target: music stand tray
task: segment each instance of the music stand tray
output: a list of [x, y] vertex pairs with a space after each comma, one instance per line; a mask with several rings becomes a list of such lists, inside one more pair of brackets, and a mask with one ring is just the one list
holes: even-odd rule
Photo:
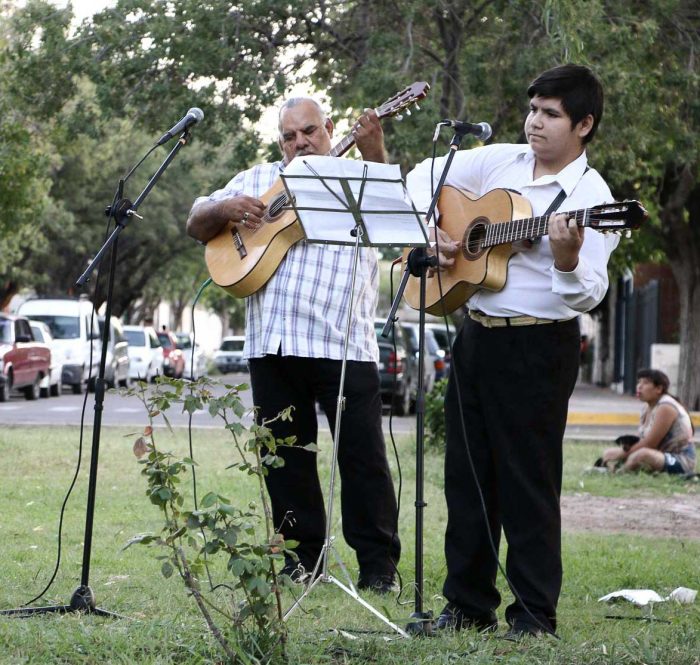
[[[324, 543], [309, 582], [300, 596], [284, 614], [285, 621], [319, 583], [332, 583], [346, 593], [403, 637], [409, 637], [408, 633], [390, 620], [359, 596], [342, 561], [333, 547], [332, 527], [333, 503], [342, 413], [344, 404], [344, 387], [348, 345], [354, 307], [355, 284], [360, 246], [403, 246], [424, 247], [429, 245], [425, 227], [407, 193], [398, 166], [323, 156], [296, 157], [287, 167], [281, 176], [290, 201], [309, 243], [354, 245], [354, 254], [350, 302], [347, 315], [344, 352], [342, 362], [333, 441]], [[328, 555], [332, 551], [347, 579], [347, 585], [328, 573]]]

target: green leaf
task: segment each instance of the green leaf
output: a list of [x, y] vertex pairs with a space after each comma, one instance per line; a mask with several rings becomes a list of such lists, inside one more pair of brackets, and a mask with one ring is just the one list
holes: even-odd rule
[[228, 567], [232, 574], [237, 577], [241, 577], [246, 571], [246, 565], [245, 560], [239, 557], [235, 558], [231, 558], [229, 561]]
[[161, 571], [162, 575], [166, 578], [170, 578], [174, 572], [174, 568], [170, 562], [167, 561], [163, 563], [161, 567]]
[[200, 506], [203, 508], [209, 508], [213, 506], [217, 503], [218, 499], [218, 495], [213, 492], [209, 492], [201, 499]]
[[238, 532], [239, 530], [235, 527], [231, 527], [226, 529], [222, 535], [222, 540], [229, 546], [235, 546], [238, 540]]
[[173, 495], [172, 491], [168, 488], [164, 487], [161, 487], [158, 491], [157, 493], [158, 497], [164, 501], [168, 501]]

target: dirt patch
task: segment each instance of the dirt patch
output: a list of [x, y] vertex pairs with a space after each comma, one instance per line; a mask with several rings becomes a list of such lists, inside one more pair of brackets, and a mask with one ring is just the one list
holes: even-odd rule
[[577, 493], [572, 495], [563, 495], [561, 499], [562, 527], [564, 531], [579, 532], [624, 533], [685, 539], [700, 539], [700, 494], [677, 494], [667, 497], [656, 496], [652, 497], [616, 498], [596, 496], [584, 493]]

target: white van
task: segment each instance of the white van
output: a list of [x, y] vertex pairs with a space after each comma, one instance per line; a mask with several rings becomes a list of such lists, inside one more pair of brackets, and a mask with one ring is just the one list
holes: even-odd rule
[[63, 365], [62, 380], [63, 385], [70, 385], [74, 394], [80, 394], [90, 381], [91, 385], [98, 374], [101, 351], [100, 332], [98, 320], [91, 301], [84, 299], [59, 299], [38, 298], [28, 300], [19, 306], [18, 313], [30, 319], [41, 321], [47, 324], [52, 334], [57, 351], [62, 354], [61, 360]]

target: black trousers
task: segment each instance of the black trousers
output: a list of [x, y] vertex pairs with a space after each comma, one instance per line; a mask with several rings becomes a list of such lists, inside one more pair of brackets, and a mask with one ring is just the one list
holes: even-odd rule
[[[495, 585], [497, 563], [489, 541], [489, 530], [497, 551], [502, 528], [508, 544], [506, 572], [519, 597], [506, 610], [506, 618], [511, 625], [515, 619], [534, 623], [526, 608], [546, 627], [556, 629], [556, 609], [562, 582], [560, 500], [562, 469], [562, 445], [569, 400], [577, 378], [580, 338], [578, 320], [522, 327], [487, 328], [467, 318], [454, 343], [451, 374], [446, 397], [445, 493], [448, 507], [448, 522], [445, 539], [447, 571], [443, 595], [472, 617], [492, 617], [501, 600]], [[489, 519], [487, 523], [467, 454], [468, 446]], [[460, 413], [466, 430], [465, 443]]]
[[[269, 355], [249, 361], [254, 402], [259, 409], [258, 418], [271, 418], [290, 405], [294, 406], [291, 422], [277, 422], [270, 426], [276, 438], [297, 436], [297, 447], [280, 447], [277, 453], [286, 460], [284, 467], [270, 470], [266, 482], [272, 505], [275, 524], [286, 538], [300, 541], [296, 551], [303, 565], [310, 571], [320, 555], [325, 535], [325, 506], [318, 475], [316, 453], [303, 450], [300, 446], [317, 442], [318, 425], [315, 405], [317, 400], [334, 430], [342, 361], [334, 360]], [[397, 531], [397, 503], [387, 460], [382, 428], [378, 370], [375, 363], [347, 361], [344, 390], [345, 408], [342, 413], [338, 457], [341, 491], [342, 530], [347, 543], [355, 550], [361, 574], [392, 573], [400, 555], [400, 544]]]

